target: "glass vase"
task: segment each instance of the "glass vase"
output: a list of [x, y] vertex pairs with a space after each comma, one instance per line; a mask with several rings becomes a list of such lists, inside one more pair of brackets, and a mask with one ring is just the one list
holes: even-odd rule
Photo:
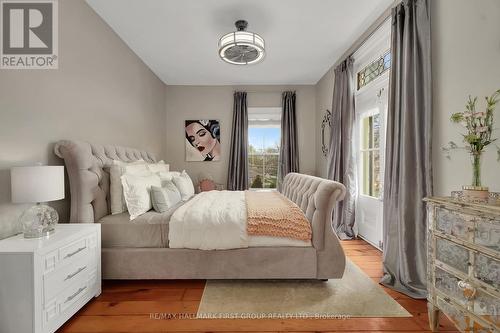
[[476, 187], [480, 187], [482, 186], [481, 181], [481, 159], [482, 155], [481, 152], [473, 152], [472, 155], [472, 163], [473, 173], [472, 182], [472, 186]]

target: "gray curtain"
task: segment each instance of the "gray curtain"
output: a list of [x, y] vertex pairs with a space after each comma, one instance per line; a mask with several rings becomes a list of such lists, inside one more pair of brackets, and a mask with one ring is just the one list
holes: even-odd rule
[[432, 132], [431, 85], [430, 15], [428, 0], [405, 0], [392, 10], [392, 38], [391, 47], [392, 57], [387, 125], [384, 189], [384, 252], [383, 257], [384, 275], [380, 283], [415, 298], [426, 298], [426, 212], [423, 198], [432, 194], [431, 136]]
[[281, 129], [281, 139], [279, 160], [278, 181], [278, 189], [280, 189], [283, 178], [290, 172], [299, 172], [299, 158], [297, 138], [296, 111], [296, 93], [292, 91], [288, 91], [282, 93], [282, 106]]
[[248, 189], [248, 156], [247, 152], [248, 148], [248, 119], [247, 96], [247, 92], [235, 92], [234, 94], [233, 117], [229, 163], [228, 177], [227, 184], [228, 190], [244, 190]]
[[330, 139], [328, 161], [328, 178], [346, 185], [347, 192], [343, 201], [337, 203], [333, 218], [333, 226], [340, 239], [351, 239], [356, 237], [354, 229], [355, 215], [355, 202], [357, 190], [356, 169], [354, 164], [353, 149], [353, 128], [355, 119], [354, 102], [354, 86], [353, 59], [350, 56], [334, 69], [335, 73], [332, 112], [332, 125]]

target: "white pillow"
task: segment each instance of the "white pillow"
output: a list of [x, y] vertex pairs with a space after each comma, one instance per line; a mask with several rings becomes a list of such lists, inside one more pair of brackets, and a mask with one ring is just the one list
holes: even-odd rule
[[148, 169], [152, 172], [156, 173], [161, 172], [169, 172], [169, 164], [164, 164], [166, 163], [162, 160], [156, 163], [151, 163], [147, 164]]
[[163, 182], [172, 181], [173, 177], [178, 176], [180, 176], [181, 173], [177, 171], [170, 171], [166, 172], [161, 172], [157, 173], [160, 178], [162, 181]]
[[130, 216], [130, 221], [150, 210], [152, 207], [150, 192], [152, 186], [161, 186], [161, 181], [158, 175], [151, 173], [147, 175], [124, 174], [121, 178], [125, 200]]
[[181, 195], [182, 200], [185, 201], [189, 200], [194, 194], [195, 192], [193, 183], [191, 179], [184, 169], [181, 174], [172, 178], [172, 180], [175, 185], [179, 191]]
[[144, 160], [140, 160], [128, 163], [123, 161], [113, 160], [113, 164], [110, 168], [110, 198], [111, 214], [119, 214], [127, 211], [127, 207], [123, 195], [123, 189], [121, 180], [121, 176], [126, 173], [135, 174], [145, 174], [150, 173], [146, 166], [146, 162]]
[[167, 211], [181, 201], [181, 194], [172, 181], [167, 181], [163, 183], [161, 187], [153, 186], [151, 188], [151, 197], [153, 208], [158, 212], [162, 213]]

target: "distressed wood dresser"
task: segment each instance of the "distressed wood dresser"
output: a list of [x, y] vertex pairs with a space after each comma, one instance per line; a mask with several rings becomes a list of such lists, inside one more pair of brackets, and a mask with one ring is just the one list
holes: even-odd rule
[[449, 198], [427, 197], [428, 245], [428, 298], [429, 322], [432, 330], [437, 332], [440, 312], [446, 314], [462, 332], [500, 332], [500, 206], [494, 205], [466, 203]]

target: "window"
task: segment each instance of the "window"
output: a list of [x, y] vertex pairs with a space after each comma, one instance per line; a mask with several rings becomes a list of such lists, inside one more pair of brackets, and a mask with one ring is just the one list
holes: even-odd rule
[[376, 78], [381, 75], [390, 68], [391, 62], [391, 54], [389, 49], [378, 59], [374, 61], [368, 65], [358, 72], [357, 77], [357, 88], [358, 90], [365, 86]]
[[248, 125], [249, 123], [248, 134], [249, 143], [248, 152], [249, 174], [249, 187], [253, 189], [276, 188], [278, 171], [279, 149], [281, 134], [281, 107], [271, 108], [261, 108], [248, 108]]
[[361, 188], [361, 194], [373, 197], [379, 197], [381, 193], [381, 183], [380, 138], [380, 114], [373, 115], [364, 117], [361, 121], [361, 143], [360, 147], [361, 167], [362, 173], [361, 177], [362, 181]]

